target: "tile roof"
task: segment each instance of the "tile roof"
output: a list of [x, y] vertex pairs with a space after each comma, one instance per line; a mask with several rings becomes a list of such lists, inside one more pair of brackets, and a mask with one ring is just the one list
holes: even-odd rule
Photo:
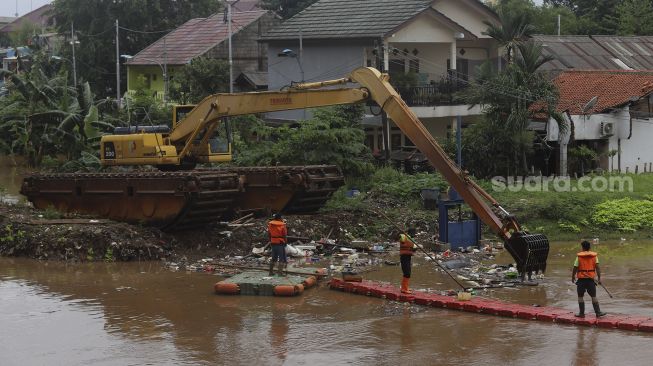
[[286, 39], [296, 39], [301, 28], [302, 37], [306, 39], [379, 38], [426, 9], [430, 7], [433, 0], [320, 0], [286, 21], [263, 36], [263, 40]]
[[572, 114], [583, 114], [583, 108], [593, 97], [598, 96], [596, 105], [584, 113], [597, 113], [606, 112], [613, 108], [622, 106], [631, 101], [635, 101], [650, 94], [653, 90], [653, 71], [600, 70], [591, 71], [565, 71], [559, 74], [554, 81], [560, 92], [560, 100], [557, 111], [563, 112], [567, 110]]
[[[191, 19], [138, 53], [125, 64], [130, 65], [152, 65], [154, 60], [163, 63], [165, 52], [168, 65], [184, 65], [194, 58], [203, 54], [228, 38], [228, 25], [224, 20], [224, 14], [220, 12], [208, 18], [201, 18]], [[254, 10], [254, 11], [232, 12], [232, 30], [234, 34], [257, 20], [269, 11], [263, 10]]]
[[50, 20], [50, 16], [49, 12], [53, 9], [53, 4], [46, 4], [20, 17], [16, 18], [11, 22], [7, 24], [0, 28], [0, 33], [4, 33], [11, 32], [18, 30], [24, 21], [28, 21], [35, 24], [42, 25], [47, 25]]

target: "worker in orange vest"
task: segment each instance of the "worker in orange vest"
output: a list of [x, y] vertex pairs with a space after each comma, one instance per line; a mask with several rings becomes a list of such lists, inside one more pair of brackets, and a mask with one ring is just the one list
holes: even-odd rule
[[414, 253], [417, 248], [416, 244], [413, 242], [412, 237], [415, 236], [416, 232], [415, 228], [410, 227], [407, 231], [407, 234], [400, 234], [399, 238], [400, 246], [400, 260], [403, 276], [401, 284], [401, 293], [409, 294], [412, 292], [409, 288], [409, 284], [411, 275], [411, 259]]
[[596, 287], [595, 278], [596, 276], [599, 284], [601, 284], [601, 273], [599, 265], [598, 253], [590, 251], [590, 243], [587, 241], [582, 241], [581, 245], [582, 249], [577, 255], [572, 272], [572, 283], [576, 283], [577, 289], [579, 307], [580, 311], [574, 316], [583, 318], [585, 315], [585, 310], [584, 295], [586, 291], [590, 295], [595, 313], [598, 318], [607, 314], [600, 310], [599, 303], [596, 297]]
[[283, 221], [280, 212], [273, 215], [273, 219], [268, 222], [268, 229], [269, 239], [272, 250], [272, 258], [270, 263], [269, 272], [270, 277], [274, 274], [274, 266], [277, 261], [279, 262], [278, 269], [278, 274], [282, 277], [284, 269], [287, 264], [286, 252], [287, 236], [287, 228], [285, 222]]

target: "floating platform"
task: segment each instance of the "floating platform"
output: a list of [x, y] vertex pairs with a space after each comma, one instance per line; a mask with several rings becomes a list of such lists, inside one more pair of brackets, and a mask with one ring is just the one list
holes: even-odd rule
[[414, 303], [420, 305], [505, 317], [575, 325], [592, 327], [611, 328], [634, 331], [653, 332], [653, 319], [645, 316], [635, 316], [616, 314], [611, 314], [598, 318], [592, 314], [588, 314], [583, 318], [575, 317], [573, 312], [565, 309], [550, 307], [537, 307], [525, 305], [513, 304], [497, 300], [484, 298], [476, 296], [467, 301], [460, 301], [454, 297], [416, 291], [411, 294], [402, 294], [398, 288], [391, 286], [369, 281], [355, 282], [347, 282], [338, 278], [332, 278], [328, 286], [332, 289], [362, 295], [377, 297], [397, 301]]
[[299, 275], [291, 274], [284, 276], [269, 276], [267, 272], [257, 271], [250, 271], [241, 273], [215, 284], [214, 287], [216, 294], [227, 295], [244, 295], [267, 296], [293, 296], [300, 295], [306, 289], [312, 287], [316, 284], [317, 280], [316, 276], [310, 275]]

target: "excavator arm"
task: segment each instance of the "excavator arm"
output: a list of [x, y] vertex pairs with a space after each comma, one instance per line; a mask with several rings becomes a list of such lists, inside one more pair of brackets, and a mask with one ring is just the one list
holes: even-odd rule
[[[505, 242], [506, 248], [515, 260], [522, 277], [526, 274], [545, 270], [549, 247], [548, 239], [543, 234], [529, 234], [523, 231], [515, 218], [502, 208], [494, 198], [477, 184], [451, 160], [429, 132], [390, 84], [387, 76], [372, 68], [358, 68], [347, 78], [320, 82], [295, 84], [284, 91], [233, 94], [217, 94], [207, 97], [178, 124], [169, 136], [172, 142], [182, 142], [184, 146], [180, 154], [180, 159], [193, 152], [189, 142], [194, 140], [201, 129], [214, 127], [222, 117], [267, 112], [363, 102], [370, 99], [376, 102], [444, 177], [485, 224]], [[358, 83], [361, 87], [348, 87], [332, 89], [323, 88], [338, 85], [346, 85], [351, 83]]]

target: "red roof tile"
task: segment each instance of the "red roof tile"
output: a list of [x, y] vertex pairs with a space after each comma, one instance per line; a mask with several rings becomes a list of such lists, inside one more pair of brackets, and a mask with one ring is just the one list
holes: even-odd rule
[[554, 83], [559, 89], [560, 99], [558, 106], [558, 111], [563, 112], [568, 110], [572, 114], [583, 114], [583, 108], [593, 97], [598, 96], [596, 105], [584, 113], [600, 113], [615, 107], [621, 106], [631, 101], [637, 100], [653, 92], [653, 71], [625, 71], [597, 70], [595, 71], [564, 71], [555, 78]]
[[[166, 53], [167, 65], [184, 65], [194, 58], [203, 54], [228, 38], [228, 25], [224, 20], [224, 14], [220, 12], [208, 18], [198, 18], [190, 20], [141, 51], [128, 61], [127, 65], [151, 65], [155, 63], [149, 60], [164, 62], [164, 53]], [[232, 12], [232, 33], [235, 34], [268, 12], [265, 10], [253, 10], [255, 11]]]

